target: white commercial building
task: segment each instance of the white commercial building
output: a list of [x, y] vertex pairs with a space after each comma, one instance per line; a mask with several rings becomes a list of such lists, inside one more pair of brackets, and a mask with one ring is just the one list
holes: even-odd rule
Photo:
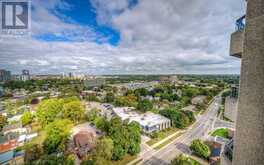
[[145, 114], [140, 114], [136, 112], [131, 108], [127, 107], [116, 107], [118, 108], [113, 108], [114, 113], [121, 118], [122, 121], [127, 120], [129, 120], [129, 122], [133, 122], [134, 121], [139, 123], [143, 131], [143, 132], [150, 133], [154, 131], [160, 131], [168, 128], [171, 127], [171, 121], [165, 117], [161, 116], [162, 115], [155, 114], [151, 112], [143, 113]]

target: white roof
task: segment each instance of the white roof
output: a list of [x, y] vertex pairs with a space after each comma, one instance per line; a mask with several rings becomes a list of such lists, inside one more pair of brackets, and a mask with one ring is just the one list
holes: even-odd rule
[[128, 118], [129, 122], [135, 121], [137, 122], [142, 126], [153, 126], [157, 125], [161, 123], [171, 121], [165, 117], [161, 116], [162, 115], [155, 114], [151, 112], [143, 113], [145, 114], [140, 114], [135, 111], [132, 110], [132, 108], [126, 107], [116, 107], [118, 108], [113, 108], [113, 111], [123, 120], [127, 120]]
[[28, 139], [28, 140], [38, 136], [38, 133], [33, 133], [28, 135], [27, 135], [26, 139]]
[[10, 118], [8, 118], [8, 122], [17, 121], [19, 121], [21, 119], [22, 115], [17, 115], [15, 116], [14, 116]]
[[18, 139], [18, 142], [22, 142], [25, 141], [26, 137], [26, 135], [20, 135]]

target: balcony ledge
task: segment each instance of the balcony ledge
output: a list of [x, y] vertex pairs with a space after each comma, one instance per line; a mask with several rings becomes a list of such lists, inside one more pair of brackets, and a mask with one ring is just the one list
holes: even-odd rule
[[239, 30], [235, 32], [231, 35], [230, 50], [230, 56], [234, 56], [235, 57], [240, 58], [242, 57], [243, 47], [244, 34], [244, 30]]

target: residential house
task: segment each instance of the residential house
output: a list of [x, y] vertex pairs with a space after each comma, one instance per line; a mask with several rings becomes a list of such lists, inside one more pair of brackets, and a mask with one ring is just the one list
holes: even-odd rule
[[12, 151], [5, 152], [0, 154], [0, 164], [3, 165], [11, 165], [9, 164], [22, 165], [24, 162], [24, 151], [22, 151], [16, 152], [12, 150]]
[[21, 123], [19, 123], [21, 122], [17, 123], [5, 126], [4, 127], [2, 131], [4, 134], [5, 135], [10, 132], [18, 132], [20, 134], [26, 133], [28, 132], [27, 128], [23, 128]]

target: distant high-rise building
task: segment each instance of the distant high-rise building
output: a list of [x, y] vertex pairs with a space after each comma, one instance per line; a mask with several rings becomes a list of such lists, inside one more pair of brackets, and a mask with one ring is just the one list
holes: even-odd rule
[[17, 75], [12, 75], [11, 78], [11, 80], [16, 81], [20, 81], [21, 79], [21, 75], [19, 75], [15, 74]]
[[71, 71], [69, 74], [69, 78], [73, 78], [73, 73]]
[[29, 75], [29, 70], [22, 70], [22, 74], [25, 75]]
[[232, 138], [230, 141], [225, 144], [224, 151], [225, 156], [226, 156], [231, 162], [233, 158], [233, 154], [234, 142]]
[[239, 89], [238, 85], [232, 85], [231, 88], [231, 95], [229, 95], [233, 98], [237, 98], [238, 96]]
[[29, 70], [22, 70], [21, 80], [24, 81], [30, 80], [30, 75]]
[[4, 94], [4, 89], [1, 85], [0, 87], [0, 96], [1, 98]]
[[6, 70], [2, 70], [4, 69], [0, 70], [0, 82], [3, 82], [11, 80], [11, 72]]

